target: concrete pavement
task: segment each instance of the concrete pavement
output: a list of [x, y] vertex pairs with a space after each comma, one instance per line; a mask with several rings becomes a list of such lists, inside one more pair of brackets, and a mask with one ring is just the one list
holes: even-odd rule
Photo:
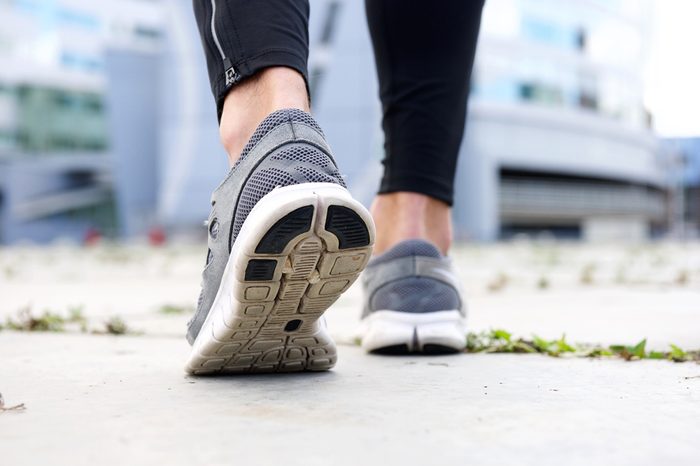
[[[44, 464], [92, 465], [151, 464], [402, 464], [552, 465], [557, 464], [698, 464], [700, 453], [697, 431], [700, 414], [700, 365], [655, 361], [624, 362], [615, 360], [557, 359], [536, 355], [461, 355], [421, 358], [368, 356], [352, 344], [361, 294], [355, 287], [329, 312], [329, 326], [340, 343], [338, 365], [331, 373], [209, 378], [186, 377], [181, 366], [189, 348], [182, 337], [187, 314], [165, 314], [159, 311], [163, 304], [190, 305], [197, 293], [201, 247], [173, 247], [160, 250], [132, 247], [89, 250], [66, 248], [0, 250], [0, 318], [14, 314], [17, 308], [30, 303], [38, 314], [44, 309], [63, 313], [69, 306], [82, 305], [92, 327], [117, 314], [142, 335], [134, 336], [0, 332], [0, 390], [8, 405], [26, 403], [26, 411], [0, 413], [0, 463], [4, 466]], [[502, 327], [526, 337], [533, 333], [552, 338], [565, 332], [570, 340], [597, 343], [634, 343], [644, 337], [661, 350], [671, 341], [689, 348], [700, 348], [700, 248], [674, 245], [639, 249], [515, 245], [459, 249], [455, 255], [470, 296], [472, 330]], [[592, 260], [596, 263], [591, 281], [587, 271]]]
[[2, 336], [3, 360], [0, 384], [8, 402], [26, 402], [26, 411], [0, 414], [1, 451], [4, 465], [68, 464], [72, 465], [161, 464], [339, 464], [477, 464], [481, 465], [548, 464], [697, 464], [700, 452], [696, 434], [700, 415], [700, 365], [651, 361], [635, 362], [554, 359], [541, 356], [501, 355], [461, 355], [431, 358], [366, 356], [357, 347], [341, 346], [338, 365], [332, 373], [208, 378], [185, 377], [180, 366], [188, 348], [180, 339], [162, 338], [10, 334]]

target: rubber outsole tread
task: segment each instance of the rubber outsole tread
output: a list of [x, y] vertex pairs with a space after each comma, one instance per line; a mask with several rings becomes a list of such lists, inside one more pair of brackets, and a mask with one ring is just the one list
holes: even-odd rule
[[441, 355], [456, 354], [462, 351], [452, 347], [436, 344], [425, 344], [422, 349], [423, 354], [432, 355]]
[[397, 356], [414, 355], [446, 355], [459, 353], [461, 350], [443, 345], [433, 344], [426, 344], [419, 350], [411, 350], [410, 345], [398, 344], [375, 349], [369, 352], [372, 354]]
[[245, 281], [267, 281], [272, 280], [277, 264], [277, 260], [259, 259], [251, 259], [248, 263], [245, 273]]
[[347, 207], [341, 206], [330, 206], [328, 209], [327, 218], [325, 226], [326, 230], [331, 232], [338, 238], [340, 249], [354, 248], [368, 246], [370, 239], [369, 232], [365, 223], [357, 213]]
[[413, 354], [408, 345], [404, 344], [397, 345], [393, 345], [380, 348], [374, 350], [369, 353], [380, 355], [390, 355], [397, 356], [408, 355]]
[[[224, 373], [323, 371], [332, 368], [337, 359], [336, 346], [326, 332], [321, 316], [357, 278], [371, 257], [371, 241], [359, 248], [340, 249], [341, 238], [324, 228], [327, 213], [335, 207], [351, 206], [364, 214], [371, 229], [371, 218], [361, 205], [352, 200], [345, 189], [336, 186], [304, 190], [298, 186], [283, 188], [268, 200], [261, 200], [265, 205], [251, 212], [249, 218], [255, 216], [246, 230], [247, 239], [234, 246], [217, 299], [195, 342], [186, 368], [189, 373], [200, 375]], [[312, 200], [312, 204], [298, 207], [299, 201], [294, 196]], [[284, 214], [286, 202], [296, 207]], [[258, 230], [262, 239], [255, 241]], [[276, 221], [269, 218], [280, 214]], [[290, 193], [290, 199], [285, 198], [284, 193]]]
[[311, 226], [312, 219], [314, 212], [314, 206], [304, 206], [288, 214], [277, 222], [265, 235], [261, 240], [256, 248], [255, 252], [261, 254], [280, 254], [291, 240], [295, 237], [309, 230]]

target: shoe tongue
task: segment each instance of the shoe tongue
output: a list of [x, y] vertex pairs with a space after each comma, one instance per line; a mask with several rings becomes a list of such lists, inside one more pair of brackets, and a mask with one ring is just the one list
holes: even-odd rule
[[418, 239], [413, 239], [401, 242], [382, 254], [372, 259], [372, 263], [380, 263], [403, 257], [412, 256], [419, 256], [426, 257], [441, 258], [442, 256], [440, 252], [435, 245], [427, 241]]
[[239, 158], [234, 167], [238, 165], [244, 159], [260, 140], [273, 130], [282, 124], [293, 122], [303, 123], [310, 126], [323, 135], [322, 130], [313, 118], [307, 113], [298, 109], [291, 108], [278, 110], [268, 115], [259, 125], [243, 149]]

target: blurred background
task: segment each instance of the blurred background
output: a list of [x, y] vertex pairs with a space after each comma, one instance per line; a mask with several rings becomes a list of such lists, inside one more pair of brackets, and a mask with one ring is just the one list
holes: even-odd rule
[[[693, 58], [693, 45], [700, 42], [696, 21], [700, 14], [700, 3], [690, 0], [487, 0], [473, 77], [469, 117], [458, 168], [454, 231], [459, 239], [486, 241], [526, 236], [592, 241], [698, 238], [700, 232], [700, 67]], [[0, 0], [0, 244], [43, 243], [65, 240], [88, 243], [99, 238], [129, 239], [204, 238], [210, 193], [227, 172], [226, 156], [219, 144], [215, 110], [190, 0]], [[354, 195], [369, 204], [378, 184], [383, 141], [375, 73], [363, 5], [359, 0], [311, 0], [311, 87], [315, 115], [323, 127]]]

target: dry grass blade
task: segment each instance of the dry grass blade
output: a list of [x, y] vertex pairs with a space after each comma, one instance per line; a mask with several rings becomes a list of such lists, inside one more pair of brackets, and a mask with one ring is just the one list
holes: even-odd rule
[[24, 403], [12, 406], [5, 406], [5, 403], [1, 393], [0, 395], [0, 413], [2, 413], [8, 411], [22, 411], [26, 409], [26, 407]]

